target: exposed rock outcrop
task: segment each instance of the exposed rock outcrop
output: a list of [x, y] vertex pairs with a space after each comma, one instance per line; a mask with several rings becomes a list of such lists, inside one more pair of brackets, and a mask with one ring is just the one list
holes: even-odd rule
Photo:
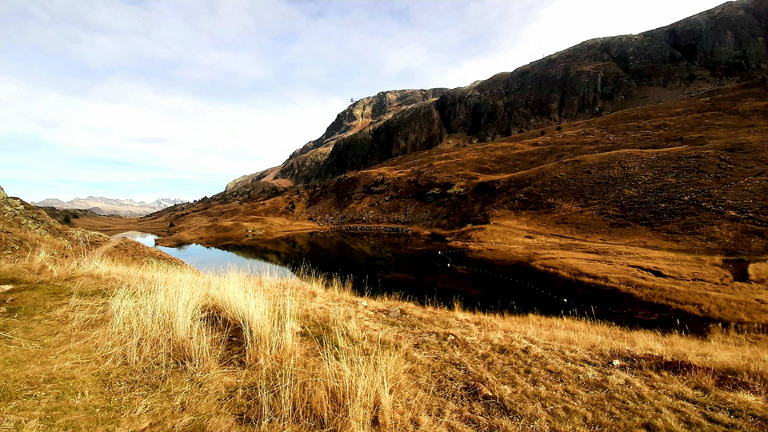
[[426, 101], [434, 100], [444, 94], [448, 89], [437, 88], [426, 90], [401, 90], [381, 92], [374, 96], [361, 99], [353, 103], [346, 109], [337, 115], [336, 119], [328, 127], [323, 135], [317, 139], [308, 143], [293, 153], [285, 163], [280, 166], [277, 177], [291, 180], [299, 183], [313, 180], [322, 174], [323, 163], [328, 158], [335, 143], [339, 140], [349, 136], [359, 131], [366, 130], [388, 120], [396, 113], [402, 110], [413, 107]]
[[261, 181], [270, 176], [274, 176], [274, 175], [279, 169], [279, 167], [274, 167], [266, 170], [255, 173], [242, 176], [228, 183], [224, 191], [230, 191], [236, 189], [245, 187], [251, 185], [256, 182]]
[[760, 0], [729, 2], [717, 8], [697, 15], [666, 27], [644, 33], [647, 37], [660, 40], [682, 55], [689, 64], [698, 66], [722, 75], [730, 75], [735, 71], [744, 71], [754, 68], [764, 68], [768, 61], [768, 55], [766, 51], [766, 27], [768, 23], [768, 2]]
[[377, 127], [357, 133], [337, 141], [321, 168], [318, 178], [331, 178], [348, 171], [362, 169], [395, 157], [435, 147], [444, 139], [446, 133], [434, 104], [430, 103], [402, 111]]
[[665, 27], [640, 34], [590, 40], [508, 73], [501, 73], [474, 86], [449, 92], [437, 101], [437, 107], [448, 133], [512, 135], [516, 130], [543, 126], [557, 122], [586, 118], [616, 109], [647, 104], [644, 100], [630, 100], [643, 87], [678, 88], [698, 82], [714, 83], [765, 72], [768, 62], [768, 52], [765, 41], [768, 36], [765, 0], [732, 2]]
[[330, 143], [336, 139], [360, 130], [370, 125], [375, 124], [390, 117], [395, 112], [439, 97], [449, 90], [440, 88], [425, 90], [401, 90], [381, 92], [374, 96], [361, 99], [353, 103], [346, 109], [338, 114], [334, 122], [329, 126], [321, 137], [308, 143], [293, 153], [290, 158], [294, 158], [307, 152]]
[[0, 185], [0, 199], [2, 199], [7, 198], [7, 194], [4, 191]]

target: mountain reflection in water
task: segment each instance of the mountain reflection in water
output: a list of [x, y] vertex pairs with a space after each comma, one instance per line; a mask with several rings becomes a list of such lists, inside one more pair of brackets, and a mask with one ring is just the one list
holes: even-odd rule
[[452, 250], [447, 242], [403, 234], [361, 233], [331, 231], [284, 237], [255, 244], [227, 244], [219, 246], [241, 256], [279, 264], [297, 271], [302, 268], [326, 277], [338, 277], [349, 282], [353, 290], [364, 295], [398, 295], [415, 302], [448, 306], [459, 305], [466, 309], [515, 313], [534, 313], [553, 316], [572, 316], [607, 321], [633, 328], [645, 328], [705, 335], [713, 321], [662, 305], [643, 301], [633, 296], [614, 289], [566, 279], [534, 268], [526, 263], [499, 263], [473, 258], [461, 250]]

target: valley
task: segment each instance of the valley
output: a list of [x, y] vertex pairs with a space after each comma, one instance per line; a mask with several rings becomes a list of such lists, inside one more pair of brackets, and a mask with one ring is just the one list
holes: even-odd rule
[[[446, 241], [444, 250], [465, 249], [469, 257], [496, 266], [524, 265], [611, 292], [616, 291], [699, 318], [744, 327], [764, 328], [768, 323], [767, 269], [768, 227], [766, 207], [768, 152], [763, 142], [768, 133], [768, 117], [765, 110], [768, 90], [761, 80], [711, 89], [676, 101], [625, 110], [595, 118], [541, 129], [493, 141], [472, 144], [462, 136], [449, 136], [439, 148], [409, 154], [365, 170], [352, 172], [326, 182], [254, 191], [247, 188], [234, 189], [193, 203], [179, 205], [143, 218], [82, 217], [73, 221], [73, 226], [113, 233], [134, 230], [159, 234], [158, 245], [175, 246], [192, 243], [228, 248], [241, 246], [285, 253], [296, 240], [314, 232], [360, 232], [408, 234], [417, 239]], [[728, 262], [746, 261], [746, 277], [734, 277]]]
[[[296, 148], [282, 164], [253, 173], [234, 172], [218, 193], [189, 202], [85, 199], [88, 210], [34, 205], [0, 191], [0, 430], [454, 431], [725, 430], [768, 430], [768, 38], [768, 1], [732, 1], [667, 26], [637, 34], [592, 39], [507, 72], [457, 88], [390, 90], [350, 101], [320, 137]], [[245, 145], [278, 146], [281, 134], [250, 135], [237, 145], [219, 142], [219, 131], [205, 130], [212, 152], [239, 151], [261, 161]], [[169, 183], [199, 178], [183, 169], [194, 158], [180, 148], [164, 153]], [[124, 139], [148, 150], [169, 141], [149, 136]], [[116, 214], [91, 206], [98, 200], [123, 209]]]
[[538, 313], [478, 313], [456, 305], [449, 307], [405, 301], [394, 295], [361, 295], [348, 283], [310, 275], [287, 279], [258, 274], [200, 272], [154, 248], [126, 239], [112, 239], [100, 233], [61, 226], [35, 207], [14, 198], [0, 197], [0, 354], [0, 425], [5, 429], [110, 430], [218, 429], [223, 430], [384, 430], [538, 430], [542, 427], [565, 430], [625, 427], [644, 430], [763, 430], [766, 425], [766, 333], [732, 326], [710, 328], [704, 333], [636, 329], [586, 317], [549, 316]]

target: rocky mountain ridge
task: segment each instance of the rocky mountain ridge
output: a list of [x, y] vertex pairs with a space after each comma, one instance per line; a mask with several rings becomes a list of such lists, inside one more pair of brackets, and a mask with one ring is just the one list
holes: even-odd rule
[[90, 210], [98, 214], [105, 215], [115, 215], [131, 217], [143, 216], [187, 201], [168, 198], [161, 198], [150, 203], [142, 201], [137, 202], [131, 199], [113, 199], [111, 198], [90, 196], [86, 198], [76, 198], [67, 202], [54, 198], [49, 198], [33, 204], [39, 207], [53, 207], [57, 209], [69, 209]]
[[293, 152], [288, 159], [280, 166], [256, 173], [243, 176], [229, 183], [226, 189], [230, 190], [247, 185], [255, 186], [253, 183], [265, 180], [280, 183], [280, 179], [296, 182], [310, 181], [318, 175], [317, 169], [325, 161], [333, 146], [338, 140], [376, 126], [389, 119], [399, 111], [407, 109], [426, 102], [432, 101], [446, 93], [449, 89], [441, 88], [435, 88], [426, 90], [398, 90], [384, 91], [372, 96], [353, 101], [345, 110], [339, 113], [334, 121], [327, 128], [323, 135]]
[[[471, 142], [486, 141], [569, 121], [591, 118], [624, 109], [675, 100], [701, 88], [765, 75], [768, 67], [768, 2], [764, 0], [742, 0], [728, 3], [662, 28], [638, 34], [590, 40], [510, 72], [501, 73], [463, 88], [380, 93], [376, 96], [356, 102], [339, 114], [323, 136], [297, 150], [281, 166], [247, 177], [248, 181], [232, 182], [228, 190], [256, 181], [287, 180], [291, 183], [310, 183], [327, 180], [350, 171], [364, 169], [398, 156], [436, 147], [450, 136], [468, 136]], [[403, 93], [411, 104], [386, 104], [391, 98], [396, 102]], [[397, 110], [376, 108], [402, 106]]]

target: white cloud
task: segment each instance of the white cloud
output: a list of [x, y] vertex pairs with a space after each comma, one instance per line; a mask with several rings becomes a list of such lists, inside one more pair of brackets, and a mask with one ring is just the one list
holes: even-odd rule
[[[59, 160], [61, 176], [71, 179], [105, 179], [122, 180], [141, 174], [129, 171], [124, 173], [105, 172], [98, 166], [85, 167], [78, 165], [78, 170], [69, 170], [65, 164], [85, 159], [121, 161], [143, 170], [157, 170], [152, 175], [162, 179], [164, 171], [189, 172], [188, 176], [201, 181], [207, 178], [217, 179], [222, 188], [231, 178], [278, 164], [309, 137], [318, 136], [332, 119], [327, 112], [329, 106], [344, 107], [344, 100], [306, 96], [302, 99], [286, 100], [284, 105], [271, 107], [245, 104], [237, 105], [209, 102], [181, 95], [164, 94], [134, 83], [112, 81], [99, 85], [89, 94], [78, 97], [39, 90], [8, 78], [0, 78], [0, 99], [17, 101], [12, 105], [0, 106], [0, 136], [33, 134], [37, 139], [63, 149], [69, 159]], [[48, 155], [60, 158], [60, 154], [43, 152], [27, 155], [45, 164]], [[38, 126], [46, 123], [53, 126], [47, 127]]]

